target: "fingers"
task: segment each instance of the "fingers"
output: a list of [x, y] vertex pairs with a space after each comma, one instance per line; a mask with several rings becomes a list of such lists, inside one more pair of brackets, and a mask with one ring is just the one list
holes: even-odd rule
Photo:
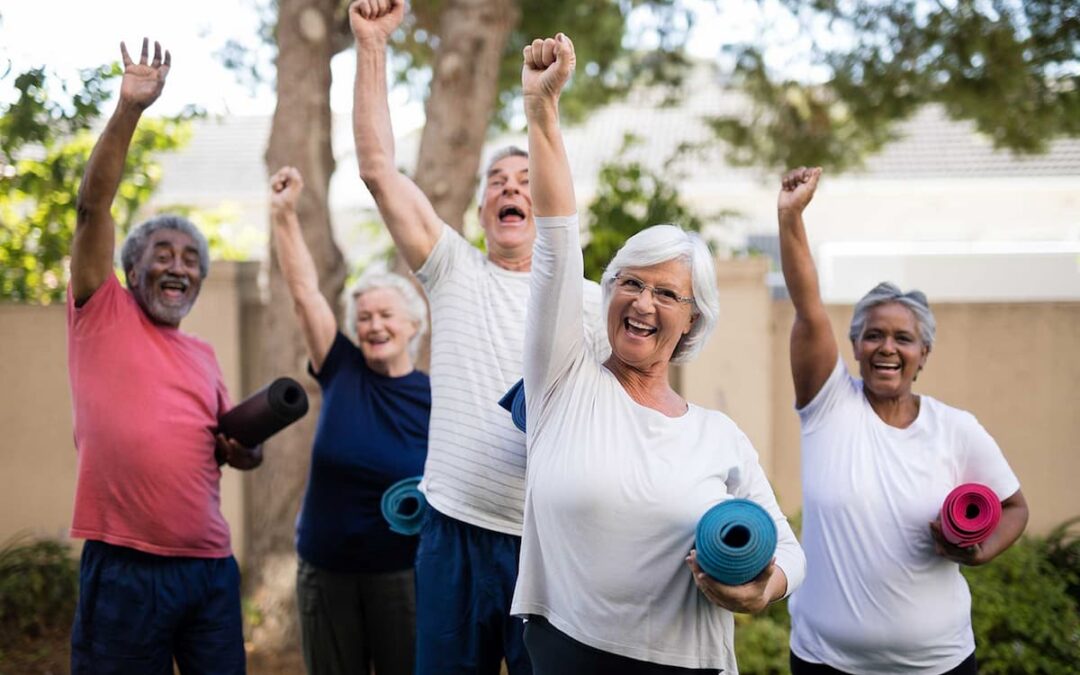
[[392, 12], [395, 7], [403, 4], [402, 0], [356, 0], [349, 8], [350, 13], [355, 12], [366, 20], [376, 20]]
[[139, 63], [139, 65], [148, 65], [148, 54], [149, 42], [148, 38], [144, 37], [143, 39]]
[[274, 193], [280, 193], [290, 188], [292, 188], [298, 191], [303, 188], [303, 182], [301, 174], [295, 167], [290, 166], [286, 166], [279, 169], [271, 178], [271, 188]]
[[133, 65], [133, 61], [130, 56], [126, 48], [126, 44], [122, 41], [120, 45], [122, 57], [122, 63], [125, 68], [131, 65]]
[[171, 55], [169, 51], [165, 50], [164, 56], [164, 60], [160, 68], [160, 72], [162, 77], [166, 77], [171, 67]]
[[542, 55], [541, 57], [544, 68], [554, 63], [555, 63], [556, 44], [555, 40], [550, 38], [542, 41]]
[[162, 61], [162, 53], [161, 46], [159, 42], [155, 40], [154, 43], [154, 49], [153, 58], [151, 62], [152, 67], [157, 68], [161, 67]]
[[810, 169], [806, 172], [804, 172], [804, 180], [811, 192], [815, 191], [820, 177], [822, 173], [822, 167], [815, 167], [817, 168]]

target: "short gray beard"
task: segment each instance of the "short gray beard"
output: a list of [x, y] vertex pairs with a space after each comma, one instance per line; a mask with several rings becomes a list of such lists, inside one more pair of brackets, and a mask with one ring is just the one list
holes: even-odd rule
[[155, 323], [173, 326], [178, 326], [182, 319], [189, 313], [193, 306], [194, 300], [178, 307], [170, 306], [161, 303], [151, 286], [145, 281], [145, 276], [133, 290], [137, 302], [144, 311]]

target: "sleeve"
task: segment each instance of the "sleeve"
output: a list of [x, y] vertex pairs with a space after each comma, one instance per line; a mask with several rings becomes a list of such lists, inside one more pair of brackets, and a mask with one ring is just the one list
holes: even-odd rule
[[342, 332], [338, 330], [330, 348], [327, 353], [320, 371], [316, 372], [309, 360], [307, 367], [308, 372], [319, 384], [324, 391], [340, 370], [350, 352], [356, 348]]
[[813, 399], [802, 408], [797, 410], [800, 420], [803, 433], [811, 432], [848, 397], [853, 387], [853, 378], [848, 374], [842, 358], [838, 355], [836, 364], [831, 374]]
[[476, 249], [451, 227], [444, 223], [440, 236], [424, 263], [416, 270], [415, 275], [420, 281], [426, 293], [431, 294], [446, 281], [468, 256], [477, 254]]
[[114, 327], [129, 325], [125, 322], [133, 310], [138, 311], [134, 298], [124, 288], [114, 274], [110, 274], [103, 284], [79, 307], [75, 307], [73, 295], [69, 284], [66, 300], [68, 329], [72, 336], [83, 336]]
[[775, 554], [776, 563], [784, 572], [787, 579], [786, 598], [803, 582], [806, 570], [806, 560], [805, 555], [786, 517], [780, 508], [772, 488], [759, 462], [758, 454], [745, 434], [741, 431], [737, 431], [738, 456], [740, 460], [739, 469], [728, 489], [735, 496], [751, 500], [763, 507], [772, 517], [777, 529], [777, 546]]
[[558, 379], [567, 371], [584, 349], [583, 284], [583, 260], [579, 242], [578, 218], [575, 214], [570, 216], [536, 218], [537, 237], [534, 245], [530, 278], [530, 295], [526, 323], [524, 362], [523, 369], [527, 402], [538, 401], [543, 405]]
[[961, 431], [960, 446], [963, 455], [961, 459], [961, 483], [974, 482], [983, 484], [991, 488], [1000, 500], [1004, 500], [1016, 493], [1020, 488], [1020, 483], [997, 443], [972, 414], [962, 411], [955, 411], [961, 416], [960, 427]]

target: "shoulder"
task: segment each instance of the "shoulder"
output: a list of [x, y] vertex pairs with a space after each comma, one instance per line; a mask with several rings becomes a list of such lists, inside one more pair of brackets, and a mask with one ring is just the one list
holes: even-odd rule
[[968, 411], [945, 403], [929, 395], [920, 394], [920, 401], [922, 409], [927, 415], [927, 419], [944, 428], [964, 434], [977, 433], [985, 433], [984, 429], [974, 414]]

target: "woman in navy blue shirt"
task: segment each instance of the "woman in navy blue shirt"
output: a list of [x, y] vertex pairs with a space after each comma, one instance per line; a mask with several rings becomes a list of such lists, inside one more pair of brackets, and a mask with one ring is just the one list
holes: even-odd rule
[[346, 327], [357, 342], [350, 341], [338, 328], [333, 310], [319, 290], [317, 270], [302, 237], [295, 207], [304, 182], [296, 168], [284, 167], [271, 178], [271, 207], [275, 250], [294, 303], [309, 353], [311, 373], [322, 387], [323, 399], [314, 443], [308, 484], [297, 525], [299, 564], [297, 587], [305, 664], [311, 675], [369, 673], [373, 665], [377, 675], [412, 675], [415, 628], [413, 565], [418, 537], [392, 533], [380, 513], [380, 497], [388, 487], [402, 478], [421, 475], [426, 454], [431, 398], [428, 376], [414, 369], [413, 358], [426, 324], [426, 307], [410, 281], [396, 274], [365, 275], [349, 292]]

